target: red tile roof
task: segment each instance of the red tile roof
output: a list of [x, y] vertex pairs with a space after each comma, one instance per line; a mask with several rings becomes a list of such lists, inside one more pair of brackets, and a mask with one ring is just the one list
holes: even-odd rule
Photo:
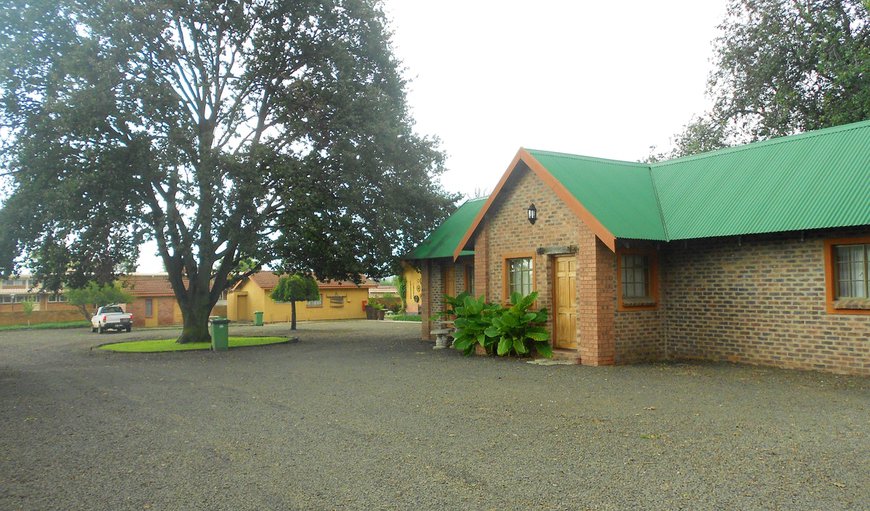
[[133, 295], [138, 297], [143, 296], [174, 296], [173, 290], [166, 274], [155, 274], [151, 275], [145, 274], [134, 274], [121, 277], [120, 279], [129, 292]]
[[[366, 279], [358, 285], [350, 281], [330, 281], [324, 282], [318, 281], [318, 288], [323, 289], [361, 288], [372, 288], [378, 285], [369, 279]], [[281, 276], [277, 275], [270, 271], [261, 271], [248, 277], [252, 280], [261, 288], [265, 290], [274, 289], [278, 282]]]

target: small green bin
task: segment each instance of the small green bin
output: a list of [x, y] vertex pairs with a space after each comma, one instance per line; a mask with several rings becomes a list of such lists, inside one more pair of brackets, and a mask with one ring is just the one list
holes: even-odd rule
[[254, 326], [263, 326], [263, 318], [264, 312], [262, 311], [254, 311]]
[[228, 329], [229, 319], [221, 317], [211, 318], [210, 321], [212, 344], [212, 349], [215, 351], [226, 351], [228, 348]]

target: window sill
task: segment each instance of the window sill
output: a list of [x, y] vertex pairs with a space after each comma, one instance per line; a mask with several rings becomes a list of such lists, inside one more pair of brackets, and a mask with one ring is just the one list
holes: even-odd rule
[[658, 309], [658, 304], [656, 300], [649, 298], [634, 298], [630, 299], [621, 299], [618, 304], [617, 311], [622, 312], [649, 311]]
[[623, 299], [622, 303], [623, 307], [629, 308], [636, 307], [654, 307], [658, 304], [655, 300], [648, 298], [634, 298], [630, 299]]
[[832, 309], [839, 311], [853, 310], [862, 311], [870, 311], [870, 298], [845, 298], [836, 300], [832, 304]]

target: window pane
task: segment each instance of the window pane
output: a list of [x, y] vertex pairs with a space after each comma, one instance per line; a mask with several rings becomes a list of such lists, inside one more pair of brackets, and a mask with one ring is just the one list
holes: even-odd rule
[[868, 245], [845, 245], [835, 247], [836, 256], [837, 298], [862, 298], [868, 296], [867, 259]]
[[508, 288], [510, 294], [516, 292], [525, 296], [531, 293], [532, 289], [532, 265], [531, 258], [521, 258], [517, 259], [508, 259]]
[[650, 298], [650, 266], [649, 257], [644, 255], [628, 254], [622, 256], [622, 264], [621, 273], [623, 298]]

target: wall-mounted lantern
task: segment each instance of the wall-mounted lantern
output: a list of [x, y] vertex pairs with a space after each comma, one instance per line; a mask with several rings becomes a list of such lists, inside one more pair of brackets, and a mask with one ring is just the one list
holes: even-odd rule
[[527, 211], [528, 215], [528, 219], [531, 224], [535, 224], [535, 223], [537, 219], [537, 210], [534, 204], [532, 203], [529, 207]]

